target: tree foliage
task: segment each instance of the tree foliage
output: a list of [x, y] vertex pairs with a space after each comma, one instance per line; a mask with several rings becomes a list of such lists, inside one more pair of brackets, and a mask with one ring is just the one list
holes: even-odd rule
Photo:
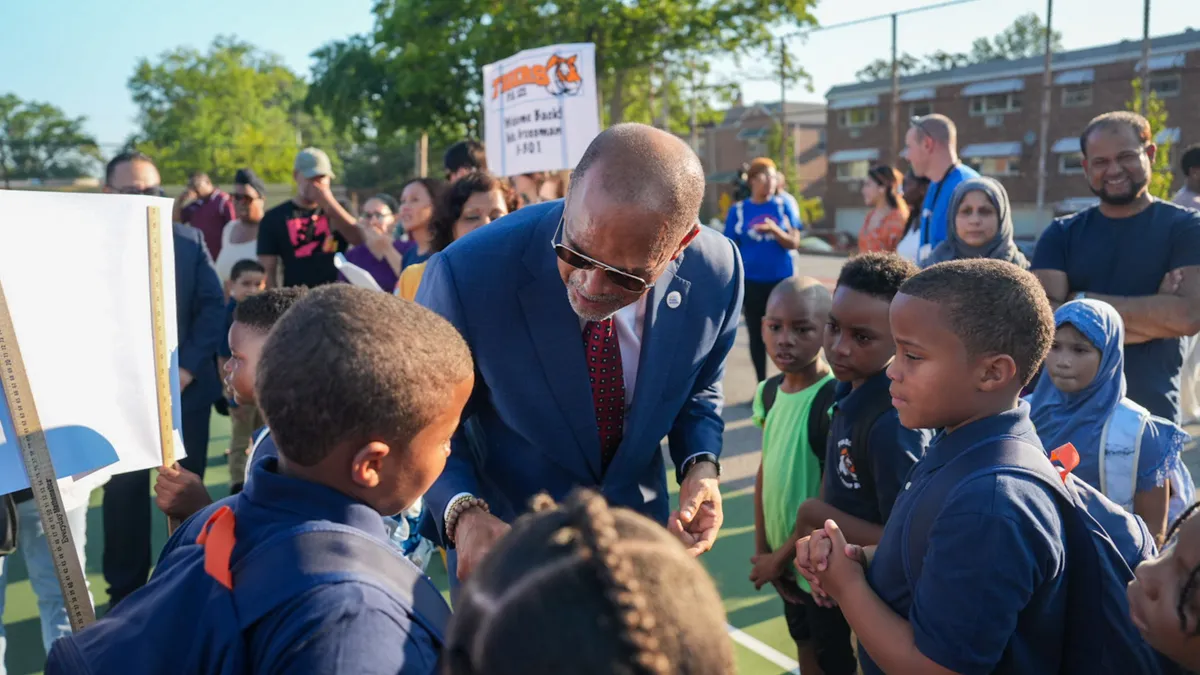
[[1145, 111], [1142, 110], [1142, 80], [1138, 78], [1132, 81], [1133, 96], [1126, 104], [1127, 110], [1144, 115], [1149, 123], [1152, 141], [1157, 141], [1157, 152], [1151, 167], [1149, 191], [1153, 196], [1169, 201], [1172, 196], [1173, 168], [1171, 161], [1172, 140], [1164, 133], [1167, 129], [1168, 113], [1164, 103], [1155, 92], [1151, 91], [1146, 103]]
[[[373, 33], [330, 43], [313, 53], [316, 62], [309, 104], [328, 111], [341, 129], [387, 137], [400, 130], [427, 131], [437, 142], [481, 133], [481, 67], [522, 50], [562, 42], [594, 42], [597, 47], [597, 73], [606, 120], [611, 123], [646, 116], [647, 88], [641, 84], [651, 65], [720, 53], [746, 56], [772, 49], [770, 27], [783, 23], [802, 25], [815, 23], [809, 11], [813, 0], [701, 0], [687, 3], [653, 0], [632, 3], [621, 0], [568, 0], [520, 3], [497, 0], [378, 0]], [[672, 111], [672, 128], [678, 123]]]
[[[900, 77], [946, 70], [958, 67], [1001, 59], [1014, 60], [1043, 54], [1047, 28], [1036, 13], [1028, 13], [1019, 17], [997, 35], [991, 38], [979, 38], [974, 41], [969, 53], [953, 53], [940, 50], [918, 58], [906, 52], [896, 57]], [[891, 60], [877, 59], [856, 73], [856, 79], [864, 82], [891, 78]], [[1053, 51], [1062, 50], [1062, 33], [1054, 30], [1051, 34], [1051, 46]]]
[[334, 132], [331, 121], [320, 109], [306, 109], [304, 105], [308, 85], [284, 65], [278, 56], [261, 52], [251, 45], [229, 37], [218, 37], [205, 53], [186, 47], [167, 52], [154, 60], [140, 60], [128, 84], [138, 111], [139, 128], [128, 144], [156, 159], [165, 183], [182, 183], [192, 171], [206, 171], [217, 181], [230, 181], [238, 168], [249, 165], [267, 182], [290, 181], [293, 159], [300, 146], [315, 145], [328, 151], [337, 171], [339, 167], [338, 152], [346, 147], [344, 141]]
[[36, 101], [24, 101], [12, 94], [0, 95], [0, 172], [5, 180], [40, 179], [72, 179], [94, 174], [99, 168], [100, 153], [95, 139], [83, 131], [84, 117], [70, 118], [60, 109], [50, 104]]

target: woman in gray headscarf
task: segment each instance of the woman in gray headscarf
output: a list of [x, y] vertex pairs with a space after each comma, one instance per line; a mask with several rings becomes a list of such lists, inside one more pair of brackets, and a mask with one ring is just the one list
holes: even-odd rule
[[967, 180], [961, 183], [953, 194], [948, 214], [947, 238], [934, 249], [920, 266], [927, 267], [937, 263], [960, 259], [984, 258], [1005, 260], [1027, 270], [1030, 264], [1014, 243], [1013, 237], [1014, 233], [1010, 203], [1006, 191], [1000, 183], [994, 179], [982, 177]]

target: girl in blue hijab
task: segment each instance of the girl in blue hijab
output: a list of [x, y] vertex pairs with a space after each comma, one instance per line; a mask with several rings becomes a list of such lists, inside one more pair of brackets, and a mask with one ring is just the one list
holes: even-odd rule
[[1029, 399], [1032, 420], [1047, 451], [1071, 442], [1080, 454], [1080, 463], [1073, 473], [1143, 520], [1161, 546], [1166, 527], [1194, 498], [1193, 480], [1179, 455], [1191, 437], [1174, 423], [1154, 416], [1127, 397], [1124, 373], [1124, 325], [1117, 311], [1109, 304], [1087, 299], [1066, 303], [1055, 313], [1056, 335], [1036, 389]]

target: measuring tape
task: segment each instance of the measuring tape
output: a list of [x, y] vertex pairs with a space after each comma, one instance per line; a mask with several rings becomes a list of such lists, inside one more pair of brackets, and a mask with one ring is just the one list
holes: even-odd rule
[[[159, 207], [149, 206], [147, 210], [147, 223], [152, 331], [159, 426], [163, 465], [169, 467], [175, 464], [174, 435], [172, 413], [172, 391], [170, 375], [170, 358], [167, 342], [165, 312], [165, 288], [161, 239], [162, 231]], [[168, 517], [168, 533], [172, 533], [179, 523]]]
[[88, 594], [84, 573], [67, 519], [43, 428], [36, 410], [29, 381], [17, 342], [13, 322], [3, 288], [0, 283], [0, 375], [23, 461], [50, 551], [72, 630], [78, 632], [95, 621], [95, 613]]

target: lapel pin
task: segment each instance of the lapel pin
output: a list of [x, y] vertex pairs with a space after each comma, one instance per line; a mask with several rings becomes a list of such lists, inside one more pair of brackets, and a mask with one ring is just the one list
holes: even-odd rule
[[666, 303], [669, 308], [673, 309], [677, 308], [681, 305], [682, 297], [678, 291], [671, 291], [666, 298]]

